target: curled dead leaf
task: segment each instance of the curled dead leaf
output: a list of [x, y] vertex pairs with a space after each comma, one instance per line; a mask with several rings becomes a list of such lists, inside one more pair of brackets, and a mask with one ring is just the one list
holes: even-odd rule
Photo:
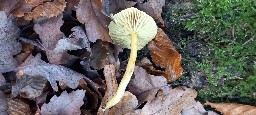
[[203, 105], [208, 105], [214, 108], [218, 111], [225, 115], [256, 115], [256, 107], [254, 106], [246, 105], [242, 104], [230, 103], [215, 103], [207, 102]]
[[38, 19], [40, 17], [46, 17], [50, 18], [56, 16], [57, 16], [63, 12], [66, 6], [66, 4], [65, 0], [30, 0], [21, 0], [23, 1], [18, 4], [16, 4], [16, 7], [11, 12], [14, 16], [19, 17], [25, 17], [23, 18], [27, 20]]
[[117, 61], [115, 57], [115, 51], [114, 47], [111, 47], [111, 44], [108, 42], [104, 42], [100, 40], [99, 40], [93, 45], [92, 50], [92, 54], [90, 62], [91, 67], [95, 69], [100, 69], [104, 68], [105, 65], [112, 64], [117, 65], [115, 64]]
[[[104, 74], [106, 82], [106, 92], [102, 100], [101, 105], [98, 111], [98, 114], [100, 115], [104, 114], [103, 110], [103, 106], [105, 106], [105, 105], [110, 98], [111, 97], [115, 94], [113, 93], [116, 92], [118, 85], [116, 81], [115, 74], [115, 66], [113, 65], [105, 65], [104, 68]], [[104, 112], [107, 113], [107, 111]]]
[[110, 115], [124, 115], [129, 113], [133, 113], [134, 112], [137, 105], [138, 105], [138, 101], [136, 97], [136, 96], [131, 93], [127, 91], [126, 90], [123, 96], [121, 101], [116, 105], [112, 108], [109, 110], [107, 114]]
[[136, 0], [138, 1], [137, 5], [138, 3], [138, 8], [144, 11], [155, 19], [156, 21], [161, 23], [161, 25], [164, 25], [164, 22], [161, 15], [162, 11], [162, 8], [165, 4], [165, 0], [147, 0], [147, 2], [143, 3], [143, 1], [141, 0]]
[[27, 98], [34, 98], [40, 96], [42, 94], [43, 90], [46, 85], [47, 81], [46, 78], [45, 78], [41, 76], [29, 76], [25, 74], [23, 74], [12, 87], [12, 96], [16, 97], [18, 94], [22, 97]]
[[172, 89], [171, 87], [167, 86], [165, 86], [160, 89], [154, 99], [148, 101], [142, 109], [140, 114], [143, 115], [150, 115], [154, 114], [161, 115], [179, 115], [182, 111], [183, 110], [196, 104], [196, 101], [193, 99], [195, 98], [197, 94], [195, 90], [189, 88], [181, 87], [176, 88]]
[[150, 51], [151, 56], [154, 63], [158, 66], [165, 68], [165, 77], [166, 77], [168, 82], [170, 82], [174, 81], [179, 78], [182, 74], [183, 68], [182, 70], [181, 63], [181, 57], [179, 53], [175, 50], [175, 48], [169, 38], [164, 32], [163, 30], [159, 28], [156, 36], [153, 40], [149, 42], [148, 47], [148, 48]]
[[24, 63], [20, 65], [18, 69], [22, 70], [24, 73], [30, 76], [41, 76], [47, 79], [50, 83], [53, 89], [56, 91], [58, 90], [57, 81], [63, 82], [64, 83], [71, 88], [74, 89], [79, 85], [79, 80], [83, 78], [85, 78], [85, 76], [72, 70], [62, 66], [58, 65], [51, 64], [47, 63], [40, 59], [41, 57], [41, 55], [37, 55], [36, 57], [30, 56]]
[[[84, 99], [85, 94], [85, 90], [77, 90], [68, 94], [66, 91], [62, 92], [60, 96], [59, 97], [55, 96], [53, 96], [48, 104], [44, 104], [41, 109], [41, 111], [42, 115], [80, 115], [81, 113], [80, 108], [84, 103], [83, 99]], [[66, 101], [63, 101], [64, 100]]]
[[110, 37], [106, 29], [103, 24], [102, 26], [94, 11], [92, 5], [92, 1], [90, 0], [80, 0], [80, 1], [76, 9], [76, 15], [79, 22], [84, 24], [85, 26], [86, 34], [90, 42], [96, 42], [97, 39], [99, 39], [103, 41], [111, 41]]

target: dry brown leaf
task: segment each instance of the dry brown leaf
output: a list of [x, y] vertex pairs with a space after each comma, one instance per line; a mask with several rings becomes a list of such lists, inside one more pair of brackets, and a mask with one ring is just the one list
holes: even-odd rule
[[22, 42], [21, 45], [22, 43], [22, 49], [21, 53], [16, 56], [15, 59], [17, 60], [18, 64], [19, 64], [23, 63], [26, 59], [32, 52], [32, 50], [33, 50], [35, 46], [34, 45]]
[[109, 64], [113, 64], [116, 65], [114, 64], [118, 61], [117, 60], [114, 55], [115, 55], [114, 52], [115, 54], [114, 50], [115, 50], [113, 46], [112, 48], [109, 42], [103, 42], [99, 40], [93, 45], [92, 50], [92, 54], [90, 62], [91, 67], [95, 69], [100, 69], [104, 68], [104, 66]]
[[78, 4], [80, 1], [81, 0], [66, 0], [66, 8], [64, 9], [71, 10], [75, 10], [75, 8]]
[[108, 18], [110, 17], [102, 13], [102, 6], [103, 8], [102, 3], [104, 1], [100, 0], [92, 0], [92, 6], [96, 16], [99, 21], [104, 28], [108, 30], [108, 26], [111, 20], [112, 19]]
[[38, 55], [35, 57], [30, 56], [23, 64], [22, 63], [18, 69], [22, 70], [24, 73], [30, 76], [41, 76], [46, 78], [50, 83], [52, 87], [55, 91], [58, 91], [57, 81], [65, 83], [68, 86], [73, 89], [75, 89], [79, 84], [79, 80], [83, 78], [85, 78], [85, 76], [72, 70], [62, 66], [58, 65], [51, 64], [47, 63], [40, 59], [41, 57], [42, 56]]
[[147, 73], [143, 68], [136, 66], [134, 72], [135, 78], [131, 79], [131, 80], [128, 85], [127, 89], [131, 92], [136, 95], [139, 101], [139, 105], [145, 102], [146, 101], [151, 100], [155, 98], [155, 95], [159, 89], [163, 86], [167, 85], [167, 83], [166, 78], [165, 78], [162, 76], [154, 76]]
[[[8, 109], [6, 95], [4, 94], [5, 93], [0, 90], [0, 115], [8, 115], [7, 110]], [[1, 86], [1, 85], [0, 84], [0, 86]]]
[[80, 0], [80, 1], [77, 7], [76, 12], [77, 20], [78, 18], [79, 22], [84, 24], [85, 26], [86, 34], [90, 42], [96, 42], [97, 39], [99, 39], [103, 41], [111, 41], [110, 37], [106, 28], [103, 27], [106, 25], [101, 25], [100, 21], [97, 18], [95, 13], [93, 9], [91, 0]]
[[[38, 34], [42, 42], [43, 47], [46, 52], [47, 57], [50, 63], [57, 64], [66, 64], [73, 61], [74, 60], [78, 58], [74, 56], [67, 53], [67, 51], [60, 52], [54, 51], [58, 42], [60, 40], [63, 38], [64, 38], [64, 34], [60, 31], [60, 28], [63, 24], [62, 15], [59, 15], [61, 16], [51, 18], [45, 22], [39, 24], [35, 24], [34, 27], [35, 32]], [[65, 47], [67, 46], [63, 46], [61, 47]]]
[[225, 115], [256, 115], [256, 106], [244, 105], [244, 104], [228, 103], [215, 103], [207, 102], [203, 105], [208, 105], [214, 108], [218, 111]]
[[48, 94], [50, 91], [45, 91], [47, 92], [44, 92], [39, 96], [34, 99], [33, 99], [36, 103], [37, 105], [41, 105], [46, 102], [46, 101]]
[[22, 2], [16, 5], [15, 9], [12, 10], [12, 14], [17, 17], [25, 17], [23, 18], [27, 20], [38, 19], [40, 17], [46, 17], [50, 18], [56, 16], [57, 16], [63, 12], [66, 6], [66, 4], [65, 0], [30, 0], [23, 0]]
[[0, 73], [2, 73], [14, 70], [18, 65], [16, 60], [12, 56], [18, 54], [21, 50], [22, 47], [20, 43], [16, 41], [16, 37], [18, 37], [19, 33], [19, 29], [15, 24], [13, 20], [13, 18], [8, 18], [4, 11], [0, 11], [0, 53], [1, 51], [0, 60]]
[[138, 8], [145, 12], [151, 16], [156, 20], [157, 20], [157, 24], [159, 22], [162, 24], [160, 25], [164, 25], [164, 22], [161, 16], [162, 10], [162, 8], [165, 4], [165, 0], [147, 0], [147, 2], [143, 3], [143, 0], [137, 0], [137, 2]]
[[153, 114], [162, 115], [179, 115], [182, 111], [183, 110], [196, 104], [196, 101], [193, 99], [195, 98], [197, 94], [195, 90], [183, 87], [182, 88], [180, 87], [173, 89], [168, 86], [165, 86], [160, 89], [157, 94], [153, 100], [149, 100], [142, 109], [140, 114], [147, 115]]
[[181, 113], [181, 115], [220, 115], [212, 111], [207, 111], [205, 110], [203, 105], [199, 102], [196, 102], [196, 104], [192, 105], [189, 107], [183, 109]]
[[168, 83], [174, 81], [179, 78], [182, 74], [183, 68], [182, 70], [181, 63], [181, 57], [180, 55], [175, 49], [167, 35], [165, 34], [163, 30], [159, 28], [156, 36], [155, 39], [154, 39], [148, 43], [148, 48], [150, 51], [151, 56], [154, 63], [158, 66], [165, 68], [165, 72]]
[[[103, 98], [100, 106], [98, 112], [99, 115], [103, 115], [104, 113], [102, 107], [105, 106], [105, 105], [110, 98], [114, 95], [114, 91], [115, 93], [118, 87], [118, 85], [116, 81], [115, 74], [115, 66], [113, 65], [105, 65], [104, 68], [104, 74], [106, 82], [106, 90], [105, 94]], [[108, 111], [105, 111], [105, 115], [107, 112]]]
[[155, 68], [148, 58], [144, 57], [143, 59], [138, 62], [140, 63], [137, 63], [137, 66], [139, 66], [146, 70], [147, 72], [148, 73], [152, 75], [159, 76], [165, 76], [166, 75], [164, 71], [159, 70], [155, 69]]
[[127, 91], [125, 91], [125, 92], [120, 102], [119, 102], [113, 107], [108, 111], [107, 115], [123, 115], [128, 113], [132, 113], [134, 112], [137, 105], [138, 105], [138, 101], [136, 97], [136, 96], [131, 93]]
[[[133, 1], [121, 0], [104, 0], [104, 8], [102, 9], [107, 9], [108, 7], [109, 12], [108, 10], [108, 15], [112, 13], [113, 14], [115, 14], [121, 11], [122, 10], [126, 9], [127, 8], [133, 7], [133, 6], [137, 3]], [[107, 12], [106, 10], [105, 12]]]
[[18, 95], [22, 96], [20, 97], [29, 98], [34, 98], [40, 96], [42, 94], [43, 90], [46, 85], [47, 81], [46, 78], [45, 78], [41, 76], [29, 76], [25, 74], [23, 74], [16, 82], [12, 87], [12, 96], [16, 97]]
[[83, 99], [84, 99], [85, 94], [85, 90], [77, 90], [68, 94], [66, 91], [62, 92], [60, 96], [59, 97], [55, 96], [53, 96], [48, 104], [44, 104], [41, 109], [41, 111], [42, 115], [80, 115], [81, 113], [80, 108], [84, 103]]
[[0, 76], [0, 86], [4, 86], [6, 83], [6, 81], [3, 75], [1, 73]]
[[65, 52], [69, 50], [75, 50], [85, 48], [87, 49], [87, 51], [91, 52], [90, 44], [84, 31], [81, 26], [76, 26], [74, 27], [70, 30], [74, 32], [67, 38], [65, 37], [62, 39], [58, 40], [58, 44], [57, 42], [55, 49], [53, 50], [58, 53], [63, 52]]
[[123, 97], [119, 103], [110, 109], [103, 112], [102, 109], [102, 108], [110, 98], [111, 97], [113, 96], [117, 89], [118, 85], [116, 81], [115, 74], [115, 69], [116, 69], [114, 65], [106, 65], [104, 68], [104, 73], [106, 81], [106, 83], [107, 87], [106, 92], [103, 99], [102, 100], [101, 105], [98, 111], [98, 115], [116, 115], [130, 113], [134, 111], [136, 106], [138, 105], [138, 101], [136, 97], [136, 96], [131, 93], [127, 91], [125, 92]]
[[0, 11], [4, 11], [8, 16], [10, 14], [11, 10], [13, 10], [17, 4], [20, 4], [18, 3], [25, 1], [23, 0], [0, 0]]
[[28, 104], [24, 102], [19, 99], [8, 99], [8, 114], [11, 115], [32, 115], [31, 112], [30, 108]]

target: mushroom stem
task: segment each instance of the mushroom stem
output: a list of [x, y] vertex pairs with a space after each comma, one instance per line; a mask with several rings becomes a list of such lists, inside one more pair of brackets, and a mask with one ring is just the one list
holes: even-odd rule
[[107, 103], [105, 107], [105, 109], [108, 109], [117, 104], [122, 98], [124, 94], [126, 88], [129, 82], [134, 71], [136, 58], [137, 56], [137, 34], [135, 32], [131, 32], [130, 34], [131, 42], [131, 47], [130, 58], [129, 58], [125, 73], [124, 74], [124, 75], [118, 87], [117, 91], [114, 95]]

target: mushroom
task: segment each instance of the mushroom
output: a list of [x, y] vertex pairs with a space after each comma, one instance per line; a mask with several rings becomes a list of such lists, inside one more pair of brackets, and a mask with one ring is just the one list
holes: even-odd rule
[[120, 83], [116, 92], [112, 98], [106, 103], [105, 109], [108, 109], [117, 104], [121, 99], [130, 80], [133, 73], [135, 67], [135, 63], [137, 55], [137, 50], [139, 50], [143, 48], [148, 42], [154, 38], [157, 32], [157, 26], [153, 18], [145, 13], [145, 12], [139, 10], [136, 8], [132, 7], [124, 10], [116, 14], [111, 16], [112, 20], [108, 26], [109, 30], [109, 34], [114, 43], [115, 43], [121, 46], [121, 47], [131, 49], [130, 56], [124, 75]]

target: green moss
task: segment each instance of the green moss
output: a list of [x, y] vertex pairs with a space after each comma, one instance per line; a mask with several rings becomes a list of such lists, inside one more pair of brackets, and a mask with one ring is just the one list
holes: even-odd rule
[[[255, 40], [256, 38], [255, 34], [256, 22], [256, 0], [196, 0], [193, 3], [192, 0], [177, 1], [173, 0], [170, 0], [164, 11], [163, 16], [167, 21], [166, 25], [170, 31], [169, 33], [172, 37], [176, 47], [182, 55], [182, 61], [185, 71], [184, 73], [195, 70], [203, 71], [206, 75], [207, 85], [199, 90], [198, 97], [200, 100], [218, 102], [232, 102], [256, 105], [256, 61], [256, 44]], [[191, 58], [186, 50], [186, 45], [192, 42], [199, 42], [201, 45], [199, 59]], [[184, 74], [182, 79], [178, 80], [181, 83], [188, 78], [189, 74]]]

